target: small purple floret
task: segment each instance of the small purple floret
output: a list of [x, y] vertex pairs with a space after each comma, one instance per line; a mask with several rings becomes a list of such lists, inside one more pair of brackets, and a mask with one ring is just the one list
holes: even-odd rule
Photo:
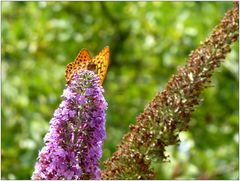
[[100, 78], [91, 71], [84, 70], [74, 76], [73, 79], [63, 92], [62, 96], [64, 99], [57, 110], [54, 113], [54, 118], [51, 119], [50, 124], [50, 128], [44, 139], [45, 144], [38, 156], [38, 162], [36, 163], [32, 178], [34, 180], [69, 179], [67, 180], [76, 179], [100, 179], [100, 175], [99, 160], [102, 155], [102, 148], [103, 142], [106, 136], [105, 127], [107, 103], [103, 96], [103, 89], [100, 83]]

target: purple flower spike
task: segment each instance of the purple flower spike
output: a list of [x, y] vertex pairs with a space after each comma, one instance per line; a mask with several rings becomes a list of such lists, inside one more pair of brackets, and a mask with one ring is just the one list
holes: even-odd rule
[[100, 175], [99, 160], [102, 155], [102, 146], [106, 135], [105, 128], [105, 122], [107, 103], [103, 96], [103, 89], [100, 83], [100, 78], [91, 71], [84, 70], [74, 76], [71, 82], [64, 91], [62, 96], [64, 99], [57, 110], [54, 113], [54, 117], [50, 122], [50, 128], [44, 139], [45, 144], [38, 156], [38, 161], [35, 166], [35, 170], [32, 176], [33, 180], [53, 180], [65, 179], [69, 180], [74, 179], [100, 179]]

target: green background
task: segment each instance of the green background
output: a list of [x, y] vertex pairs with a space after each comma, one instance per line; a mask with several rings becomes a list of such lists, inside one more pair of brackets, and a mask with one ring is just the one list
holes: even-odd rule
[[[144, 107], [154, 96], [157, 92], [163, 90], [168, 80], [176, 71], [178, 67], [185, 64], [188, 54], [198, 46], [210, 33], [214, 26], [218, 24], [226, 11], [232, 7], [232, 2], [73, 2], [2, 2], [2, 86], [1, 159], [2, 179], [30, 179], [38, 153], [43, 145], [43, 137], [49, 128], [49, 121], [62, 99], [60, 98], [66, 83], [64, 75], [66, 65], [74, 60], [80, 49], [87, 48], [93, 57], [106, 45], [110, 46], [111, 52], [111, 61], [104, 85], [105, 92], [104, 94], [109, 106], [107, 113], [107, 137], [104, 144], [102, 162], [111, 156], [123, 135], [128, 132], [130, 123], [134, 123], [137, 115], [143, 111]], [[189, 131], [183, 132], [180, 136], [182, 143], [178, 146], [167, 147], [170, 162], [162, 163], [154, 163], [153, 166], [157, 172], [157, 179], [238, 179], [238, 42], [232, 46], [233, 50], [227, 57], [221, 67], [217, 69], [212, 79], [212, 87], [205, 90], [202, 95], [203, 101], [194, 113], [191, 119]]]

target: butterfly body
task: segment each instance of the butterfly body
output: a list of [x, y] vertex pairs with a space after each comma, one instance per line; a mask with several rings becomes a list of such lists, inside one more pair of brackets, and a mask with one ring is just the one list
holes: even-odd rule
[[109, 63], [109, 56], [110, 54], [109, 47], [104, 47], [98, 55], [92, 58], [91, 57], [87, 49], [83, 48], [79, 53], [74, 62], [68, 64], [66, 68], [65, 75], [65, 77], [67, 81], [67, 83], [70, 83], [74, 74], [75, 74], [81, 70], [89, 70], [93, 71], [99, 75], [100, 79], [100, 84], [102, 85], [103, 82], [106, 75]]

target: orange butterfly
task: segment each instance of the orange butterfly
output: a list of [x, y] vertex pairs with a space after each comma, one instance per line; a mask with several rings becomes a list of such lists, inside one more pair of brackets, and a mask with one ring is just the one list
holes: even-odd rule
[[69, 84], [74, 74], [78, 72], [80, 70], [91, 70], [98, 74], [100, 78], [100, 84], [102, 85], [103, 82], [106, 75], [109, 63], [109, 61], [110, 51], [108, 45], [107, 47], [103, 48], [99, 54], [93, 58], [92, 59], [87, 49], [83, 48], [80, 52], [76, 58], [74, 62], [68, 64], [66, 68], [65, 75], [65, 77], [67, 81]]

